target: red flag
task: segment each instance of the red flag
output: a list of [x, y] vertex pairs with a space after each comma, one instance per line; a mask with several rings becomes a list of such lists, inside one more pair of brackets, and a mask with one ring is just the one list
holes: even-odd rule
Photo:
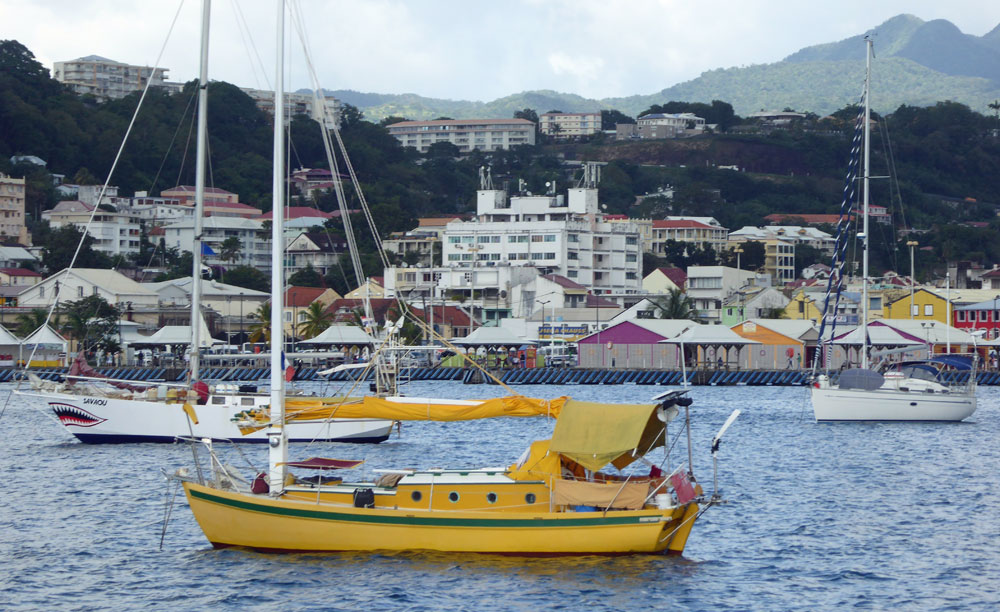
[[285, 378], [287, 382], [291, 382], [293, 380], [295, 373], [295, 366], [288, 366], [285, 370]]
[[673, 474], [670, 478], [671, 483], [675, 491], [677, 498], [679, 504], [683, 505], [695, 498], [695, 492], [688, 478], [686, 473], [681, 472]]

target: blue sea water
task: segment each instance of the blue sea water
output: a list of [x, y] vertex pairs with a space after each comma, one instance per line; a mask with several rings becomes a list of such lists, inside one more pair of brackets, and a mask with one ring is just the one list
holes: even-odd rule
[[[8, 403], [9, 386], [0, 387], [2, 499], [0, 506], [0, 610], [534, 610], [830, 610], [835, 609], [992, 610], [1000, 607], [1000, 410], [1000, 388], [980, 388], [980, 408], [968, 422], [957, 424], [815, 424], [805, 388], [694, 387], [694, 470], [711, 487], [710, 439], [734, 407], [744, 411], [722, 444], [719, 478], [728, 503], [707, 512], [696, 525], [684, 556], [530, 559], [477, 555], [416, 553], [396, 554], [265, 555], [241, 550], [212, 550], [178, 493], [161, 550], [162, 514], [175, 488], [162, 474], [191, 464], [191, 451], [184, 445], [89, 446], [78, 443], [30, 401], [15, 395]], [[548, 437], [552, 424], [542, 419], [509, 419], [473, 422], [404, 424], [401, 435], [379, 445], [320, 445], [292, 453], [366, 459], [361, 471], [397, 467], [478, 467], [510, 464], [532, 440]], [[625, 402], [646, 402], [660, 387], [624, 386], [518, 387], [523, 394], [548, 397], [566, 394], [582, 399]], [[410, 385], [410, 395], [482, 397], [500, 392], [494, 387], [425, 382]], [[267, 460], [264, 448], [245, 445], [242, 454], [260, 466]], [[243, 465], [240, 451], [224, 451], [233, 464]]]

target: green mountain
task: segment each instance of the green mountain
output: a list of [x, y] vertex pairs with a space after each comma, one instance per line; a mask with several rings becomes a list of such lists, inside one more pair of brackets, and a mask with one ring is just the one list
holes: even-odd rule
[[[412, 119], [496, 117], [511, 117], [515, 111], [530, 107], [539, 112], [554, 110], [578, 112], [612, 108], [634, 116], [654, 105], [672, 100], [709, 103], [713, 100], [728, 101], [741, 116], [758, 110], [792, 108], [824, 115], [855, 102], [860, 94], [864, 70], [863, 33], [845, 40], [803, 48], [777, 63], [710, 70], [695, 79], [668, 87], [654, 94], [596, 100], [548, 90], [523, 92], [488, 102], [459, 101], [425, 98], [415, 94], [392, 95], [363, 93], [345, 90], [331, 92], [334, 96], [363, 110], [367, 119], [375, 121], [392, 115]], [[964, 34], [947, 20], [924, 21], [911, 15], [899, 15], [874, 28], [876, 61], [873, 66], [873, 106], [878, 112], [890, 112], [902, 105], [928, 105], [945, 99], [960, 102], [985, 113], [988, 103], [1000, 98], [1000, 25], [981, 37]]]

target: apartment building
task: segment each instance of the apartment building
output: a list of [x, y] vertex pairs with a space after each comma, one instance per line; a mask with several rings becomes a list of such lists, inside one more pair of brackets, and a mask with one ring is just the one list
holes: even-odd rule
[[543, 134], [560, 139], [591, 135], [600, 132], [602, 127], [601, 112], [568, 113], [545, 113], [539, 116], [539, 129]]
[[139, 252], [140, 230], [138, 220], [127, 214], [99, 210], [95, 213], [95, 206], [79, 201], [62, 201], [52, 209], [42, 213], [42, 219], [47, 221], [53, 230], [70, 224], [81, 232], [85, 232], [94, 239], [92, 248], [112, 256], [128, 255]]
[[746, 226], [729, 234], [728, 239], [730, 243], [740, 243], [752, 240], [763, 242], [770, 240], [781, 239], [796, 245], [806, 245], [815, 248], [832, 257], [836, 242], [833, 236], [814, 227], [779, 225], [770, 225], [761, 228], [750, 226]]
[[505, 191], [482, 188], [477, 194], [477, 219], [468, 222], [454, 221], [448, 224], [443, 243], [444, 265], [452, 267], [494, 266], [533, 266], [543, 274], [557, 274], [593, 289], [594, 294], [628, 294], [641, 292], [642, 251], [640, 245], [640, 231], [637, 224], [605, 220], [598, 207], [598, 190], [594, 187], [569, 188], [567, 196], [557, 194], [508, 196]]
[[[270, 235], [262, 230], [263, 224], [256, 220], [239, 217], [229, 217], [214, 216], [203, 219], [202, 241], [206, 248], [202, 258], [205, 265], [234, 266], [251, 266], [267, 272], [271, 270], [271, 244]], [[165, 246], [176, 248], [182, 251], [192, 251], [194, 235], [194, 219], [189, 219], [163, 226]], [[222, 260], [222, 243], [228, 238], [234, 237], [240, 241], [241, 247], [235, 260]]]
[[723, 304], [730, 296], [755, 277], [754, 272], [723, 266], [689, 266], [687, 270], [687, 284], [686, 293], [690, 298], [698, 314], [699, 320], [706, 323], [715, 324], [721, 323], [723, 314]]
[[412, 147], [424, 154], [431, 145], [440, 142], [448, 142], [458, 147], [461, 152], [469, 152], [473, 150], [492, 151], [499, 149], [507, 149], [519, 145], [535, 145], [535, 123], [522, 119], [470, 119], [462, 120], [406, 121], [389, 125], [387, 131], [405, 147]]
[[651, 238], [645, 249], [657, 255], [662, 255], [666, 253], [666, 242], [670, 240], [691, 244], [703, 248], [710, 246], [718, 253], [726, 247], [729, 234], [728, 229], [724, 227], [715, 219], [711, 217], [670, 217], [662, 220], [652, 220]]
[[53, 71], [53, 78], [67, 86], [77, 94], [90, 94], [101, 100], [118, 99], [136, 91], [143, 91], [148, 81], [152, 86], [176, 88], [176, 84], [165, 83], [168, 69], [131, 65], [95, 55], [90, 55], [68, 61], [54, 62]]
[[[316, 104], [316, 96], [312, 93], [285, 92], [284, 96], [285, 100], [285, 117], [287, 123], [294, 115], [306, 115], [318, 121], [320, 120], [320, 111]], [[261, 90], [249, 88], [241, 88], [243, 92], [253, 99], [258, 108], [272, 116], [274, 115], [274, 90]], [[339, 100], [331, 96], [325, 96], [324, 101], [325, 120], [324, 125], [331, 129], [339, 126], [341, 105]]]
[[25, 225], [25, 178], [13, 178], [0, 172], [0, 238], [9, 239], [15, 239], [19, 244], [30, 246], [30, 236]]

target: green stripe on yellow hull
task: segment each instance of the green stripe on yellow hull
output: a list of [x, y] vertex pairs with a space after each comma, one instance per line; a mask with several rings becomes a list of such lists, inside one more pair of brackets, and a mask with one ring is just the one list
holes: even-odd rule
[[183, 483], [191, 509], [210, 542], [216, 546], [239, 546], [268, 551], [337, 551], [422, 550], [540, 555], [657, 553], [665, 550], [681, 553], [699, 510], [696, 504], [670, 510], [645, 509], [636, 511], [588, 512], [506, 512], [438, 511], [380, 508], [368, 509], [221, 491], [192, 483]]

